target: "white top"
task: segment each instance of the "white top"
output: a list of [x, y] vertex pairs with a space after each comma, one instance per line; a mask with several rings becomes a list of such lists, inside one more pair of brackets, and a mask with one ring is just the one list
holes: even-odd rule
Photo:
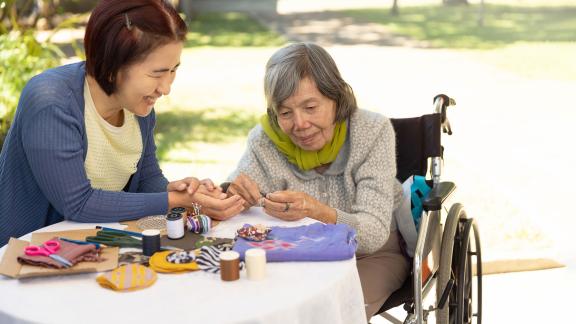
[[[312, 324], [325, 323], [345, 324], [366, 323], [364, 304], [355, 258], [346, 261], [324, 262], [297, 262], [267, 263], [265, 279], [258, 281], [247, 280], [245, 269], [240, 274], [240, 281], [222, 282], [219, 275], [198, 271], [181, 274], [159, 274], [156, 283], [148, 288], [132, 292], [117, 292], [100, 287], [95, 279], [97, 274], [86, 274], [18, 280], [0, 277], [0, 323], [82, 323], [86, 324], [117, 323], [275, 323], [308, 323]], [[236, 230], [246, 223], [255, 224], [261, 223], [271, 226], [297, 226], [315, 222], [309, 219], [289, 223], [266, 215], [259, 208], [252, 209], [218, 225], [207, 235], [232, 238]], [[96, 224], [84, 224], [69, 222], [62, 222], [43, 229], [47, 231], [92, 228]], [[123, 228], [118, 224], [105, 224], [109, 227]], [[0, 257], [4, 254], [5, 248], [1, 248]], [[23, 239], [29, 239], [30, 235], [26, 235]]]
[[143, 144], [139, 124], [134, 114], [124, 109], [124, 123], [118, 127], [112, 125], [102, 118], [96, 109], [89, 89], [88, 82], [85, 81], [84, 89], [85, 109], [85, 120], [88, 148], [84, 165], [89, 180], [93, 188], [111, 191], [121, 191], [127, 184], [131, 175], [137, 171], [137, 164], [142, 154]]

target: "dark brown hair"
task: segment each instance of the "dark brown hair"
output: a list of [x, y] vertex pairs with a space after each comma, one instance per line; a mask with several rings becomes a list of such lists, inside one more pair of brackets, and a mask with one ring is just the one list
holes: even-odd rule
[[164, 0], [101, 0], [92, 12], [86, 28], [84, 43], [86, 55], [86, 73], [95, 78], [99, 85], [108, 96], [116, 91], [116, 76], [120, 69], [143, 59], [151, 52], [157, 48], [171, 42], [184, 41], [186, 36], [187, 28], [185, 23], [170, 3]]

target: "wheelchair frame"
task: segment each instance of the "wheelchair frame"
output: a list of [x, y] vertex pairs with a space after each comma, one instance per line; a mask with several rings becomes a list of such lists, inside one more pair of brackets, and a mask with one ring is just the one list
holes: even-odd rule
[[[399, 290], [392, 294], [378, 313], [392, 323], [419, 324], [427, 323], [428, 315], [432, 312], [436, 312], [436, 324], [472, 323], [475, 317], [475, 323], [481, 323], [482, 313], [482, 268], [480, 239], [477, 225], [473, 218], [468, 218], [463, 205], [456, 203], [452, 205], [442, 225], [442, 208], [445, 201], [457, 187], [452, 182], [441, 182], [441, 171], [442, 156], [432, 156], [429, 171], [432, 178], [432, 189], [423, 202], [424, 211], [421, 220], [413, 261], [412, 275]], [[434, 114], [439, 114], [442, 131], [450, 136], [452, 132], [446, 114], [447, 107], [455, 105], [454, 100], [445, 95], [437, 95], [434, 99]], [[403, 323], [385, 311], [403, 303], [408, 314]], [[424, 300], [435, 285], [436, 289], [436, 304], [424, 309]], [[432, 256], [430, 274], [423, 283], [423, 260]], [[473, 289], [472, 257], [476, 258], [476, 290]], [[476, 308], [473, 307], [474, 291], [476, 296]], [[474, 240], [469, 239], [474, 234]]]

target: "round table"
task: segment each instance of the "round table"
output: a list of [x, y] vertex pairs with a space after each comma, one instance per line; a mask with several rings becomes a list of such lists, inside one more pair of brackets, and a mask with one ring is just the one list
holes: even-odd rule
[[[346, 261], [324, 262], [295, 262], [267, 263], [267, 277], [260, 281], [251, 281], [246, 278], [246, 271], [241, 271], [240, 280], [229, 282], [220, 281], [220, 275], [199, 271], [176, 274], [159, 274], [155, 284], [146, 289], [130, 292], [117, 292], [100, 287], [95, 280], [97, 273], [35, 278], [17, 280], [0, 276], [0, 323], [154, 323], [340, 323], [345, 324], [366, 323], [363, 297], [355, 258]], [[211, 236], [233, 238], [236, 230], [246, 223], [273, 226], [298, 226], [315, 222], [309, 218], [294, 222], [287, 222], [265, 215], [259, 207], [250, 210], [221, 223], [206, 235]], [[38, 231], [55, 231], [88, 228], [94, 228], [95, 224], [77, 223], [64, 221]], [[120, 224], [116, 223], [103, 226], [122, 228]], [[0, 258], [4, 253], [5, 247], [0, 250]], [[22, 238], [30, 239], [30, 233]]]

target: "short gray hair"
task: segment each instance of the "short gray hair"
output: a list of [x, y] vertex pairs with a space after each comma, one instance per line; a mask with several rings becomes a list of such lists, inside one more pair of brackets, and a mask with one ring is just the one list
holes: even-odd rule
[[296, 43], [284, 47], [275, 52], [267, 63], [264, 81], [264, 90], [267, 103], [267, 112], [270, 120], [278, 127], [277, 116], [280, 105], [296, 91], [300, 81], [306, 77], [310, 77], [315, 83], [320, 93], [336, 102], [335, 122], [341, 122], [349, 118], [358, 108], [352, 88], [343, 80], [335, 62], [325, 49], [313, 43]]

